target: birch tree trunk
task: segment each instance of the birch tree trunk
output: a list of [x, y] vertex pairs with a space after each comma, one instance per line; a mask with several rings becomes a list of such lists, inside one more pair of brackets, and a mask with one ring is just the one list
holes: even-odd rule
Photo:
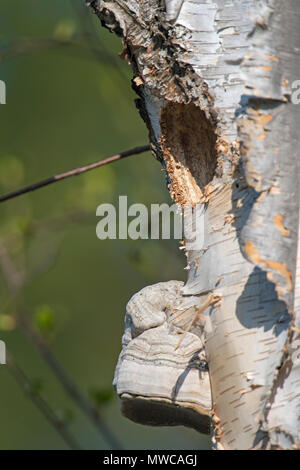
[[[203, 206], [205, 221], [205, 246], [187, 253], [188, 276], [184, 286], [175, 281], [146, 288], [130, 300], [127, 309], [123, 348], [116, 371], [115, 386], [122, 401], [123, 413], [132, 419], [149, 424], [184, 424], [205, 432], [211, 421], [214, 447], [226, 449], [300, 449], [300, 288], [299, 225], [299, 135], [298, 106], [291, 102], [292, 82], [300, 78], [300, 2], [296, 0], [121, 0], [95, 1], [89, 2], [104, 26], [122, 37], [124, 45], [123, 56], [128, 58], [134, 71], [133, 86], [139, 96], [137, 106], [148, 127], [154, 155], [166, 169], [168, 185], [171, 196], [179, 205]], [[192, 317], [197, 321], [178, 346], [178, 337]]]

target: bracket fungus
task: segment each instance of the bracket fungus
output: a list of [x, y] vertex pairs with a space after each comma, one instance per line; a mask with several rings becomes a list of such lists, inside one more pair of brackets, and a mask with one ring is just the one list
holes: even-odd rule
[[114, 385], [121, 400], [122, 413], [128, 418], [138, 423], [157, 426], [169, 426], [182, 425], [193, 428], [200, 432], [208, 434], [210, 429], [211, 395], [208, 369], [201, 337], [202, 326], [199, 322], [188, 331], [184, 331], [191, 318], [197, 310], [198, 297], [183, 298], [180, 291], [184, 283], [177, 281], [170, 281], [146, 287], [132, 297], [127, 305], [125, 320], [125, 331], [123, 336], [122, 347], [115, 374]]

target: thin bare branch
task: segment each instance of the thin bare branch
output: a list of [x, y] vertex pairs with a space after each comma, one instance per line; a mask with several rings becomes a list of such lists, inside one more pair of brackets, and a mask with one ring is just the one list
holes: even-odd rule
[[[92, 13], [88, 7], [88, 5], [80, 1], [74, 0], [70, 0], [75, 13], [78, 17], [82, 32], [82, 36], [90, 46], [90, 50], [96, 57], [99, 61], [99, 45], [100, 47], [100, 60], [103, 55], [109, 59], [114, 64], [118, 71], [122, 79], [123, 85], [124, 83], [128, 91], [128, 79], [121, 64], [120, 58], [111, 53], [111, 52], [106, 46], [105, 42], [101, 41], [101, 39], [94, 26], [95, 26], [92, 19]], [[128, 92], [124, 96], [129, 97]]]
[[70, 177], [79, 175], [86, 172], [100, 167], [114, 162], [125, 158], [130, 156], [140, 154], [150, 150], [149, 144], [144, 146], [140, 146], [120, 153], [107, 158], [82, 167], [76, 168], [60, 174], [55, 175], [34, 184], [25, 187], [7, 194], [0, 197], [0, 203], [27, 193], [49, 185]]
[[99, 47], [91, 46], [85, 43], [76, 42], [70, 39], [66, 40], [57, 38], [38, 38], [38, 39], [26, 37], [20, 37], [14, 42], [0, 48], [0, 63], [6, 60], [20, 55], [48, 50], [66, 51], [69, 53], [76, 53], [77, 57], [79, 53], [82, 58], [94, 59], [96, 56], [97, 61], [115, 67], [116, 63], [109, 55], [106, 51], [99, 49]]
[[[24, 333], [29, 340], [38, 350], [58, 381], [67, 394], [77, 405], [94, 424], [99, 432], [114, 450], [119, 449], [123, 448], [107, 425], [100, 413], [81, 392], [60, 364], [51, 351], [47, 343], [38, 332], [32, 326], [28, 318], [29, 318], [20, 300], [23, 283], [17, 282], [18, 275], [18, 271], [9, 255], [4, 242], [0, 239], [0, 264], [7, 285], [14, 300], [19, 300], [16, 304], [17, 313], [15, 315], [16, 324]], [[9, 261], [9, 270], [5, 267]], [[5, 261], [2, 260], [5, 255]]]
[[77, 405], [92, 421], [98, 430], [114, 450], [121, 449], [121, 445], [106, 424], [100, 413], [81, 392], [57, 360], [51, 351], [47, 343], [35, 329], [31, 325], [26, 314], [22, 314], [16, 318], [17, 324], [24, 332], [30, 341], [39, 351], [41, 355], [50, 368], [65, 391]]
[[22, 272], [22, 274], [16, 269], [14, 264], [2, 239], [0, 239], [0, 264], [4, 277], [7, 281], [8, 287], [12, 296], [16, 296], [22, 287], [24, 283], [24, 276]]
[[6, 364], [10, 373], [23, 391], [30, 399], [37, 408], [44, 416], [62, 438], [68, 447], [73, 450], [80, 450], [81, 448], [72, 434], [67, 428], [66, 423], [60, 418], [56, 414], [46, 400], [42, 397], [26, 374], [16, 362], [11, 353], [7, 352], [6, 355]]

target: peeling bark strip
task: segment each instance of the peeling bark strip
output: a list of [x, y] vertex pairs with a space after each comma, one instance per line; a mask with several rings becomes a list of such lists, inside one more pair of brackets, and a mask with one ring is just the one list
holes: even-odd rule
[[[222, 0], [123, 0], [89, 2], [105, 27], [121, 36], [124, 44], [123, 56], [129, 59], [134, 73], [133, 86], [139, 96], [137, 106], [148, 127], [154, 154], [165, 166], [170, 195], [181, 205], [203, 204], [205, 213], [205, 246], [187, 253], [188, 280], [183, 287], [172, 281], [139, 292], [140, 301], [133, 300], [128, 304], [123, 348], [115, 375], [115, 386], [122, 400], [125, 414], [132, 419], [151, 424], [185, 424], [201, 430], [209, 414], [214, 432], [213, 441], [216, 448], [233, 449], [281, 449], [300, 448], [300, 360], [299, 257], [296, 271], [299, 219], [299, 110], [290, 100], [292, 82], [300, 78], [300, 2], [296, 0], [234, 0], [226, 2]], [[221, 301], [209, 305], [176, 350], [173, 320], [185, 317], [187, 326], [211, 293]], [[204, 371], [200, 379], [190, 372], [194, 360], [208, 363], [211, 392], [207, 390], [208, 373]], [[173, 394], [179, 380], [182, 395]], [[184, 322], [179, 324], [177, 332], [184, 334]]]

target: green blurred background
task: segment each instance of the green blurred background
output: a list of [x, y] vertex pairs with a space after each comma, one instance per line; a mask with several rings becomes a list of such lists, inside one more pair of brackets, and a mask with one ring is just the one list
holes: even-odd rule
[[[72, 379], [99, 409], [113, 433], [125, 449], [204, 449], [209, 447], [209, 439], [189, 429], [144, 427], [130, 422], [122, 417], [111, 383], [120, 347], [126, 301], [136, 292], [147, 285], [172, 279], [184, 280], [185, 261], [176, 241], [126, 240], [98, 240], [96, 236], [96, 207], [103, 202], [117, 204], [119, 195], [127, 195], [129, 204], [136, 202], [147, 204], [170, 202], [161, 165], [148, 152], [45, 188], [0, 205], [0, 240], [8, 259], [25, 278], [25, 286], [21, 295], [27, 317], [49, 343], [53, 353]], [[148, 143], [147, 130], [135, 107], [135, 96], [130, 87], [131, 69], [117, 55], [123, 49], [120, 40], [101, 27], [98, 19], [84, 5], [83, 0], [0, 0], [0, 79], [7, 83], [7, 104], [0, 106], [1, 132], [0, 157], [0, 195], [60, 172], [95, 161], [129, 148]], [[0, 276], [0, 336], [36, 389], [68, 427], [84, 449], [109, 449], [109, 444], [65, 393], [35, 347], [15, 325], [14, 317], [19, 307], [19, 301], [11, 297], [1, 269]], [[65, 449], [66, 444], [16, 383], [7, 366], [1, 365], [0, 370], [0, 449]]]

